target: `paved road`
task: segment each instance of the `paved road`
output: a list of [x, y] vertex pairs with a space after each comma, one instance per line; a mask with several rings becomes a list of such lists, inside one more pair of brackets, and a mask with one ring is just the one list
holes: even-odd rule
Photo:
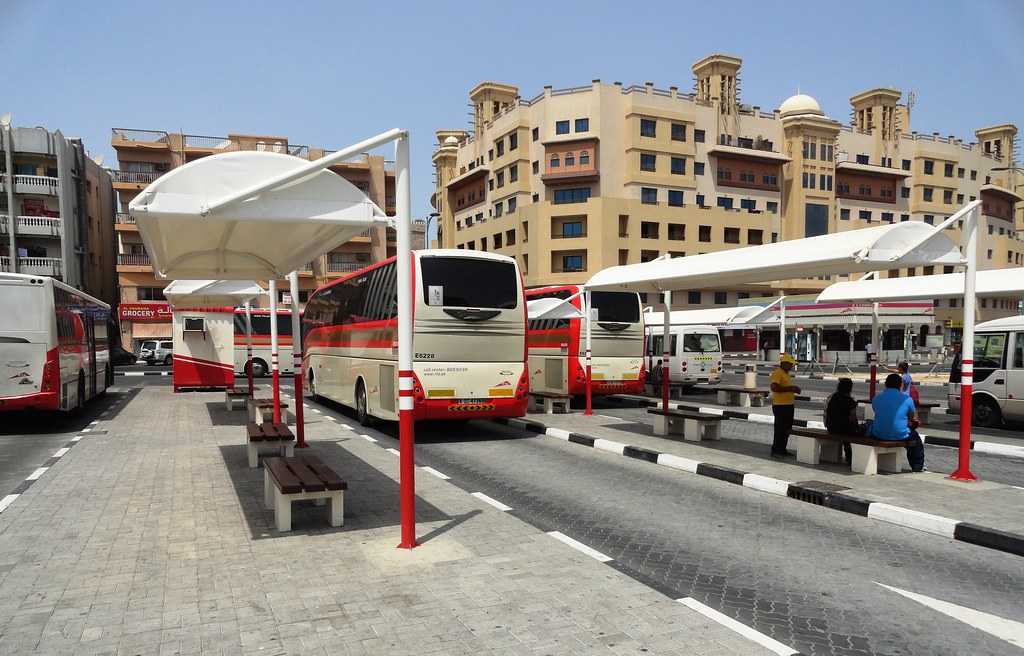
[[[614, 559], [610, 564], [674, 598], [690, 596], [807, 654], [859, 655], [880, 654], [1019, 654], [1010, 644], [907, 599], [875, 583], [882, 583], [1007, 618], [1024, 617], [1019, 581], [1024, 574], [1024, 559], [772, 496], [717, 481], [687, 475], [545, 437], [529, 437], [484, 421], [467, 424], [421, 424], [417, 429], [417, 461], [451, 477], [453, 483], [471, 492], [481, 492], [511, 507], [512, 513], [544, 530], [558, 530]], [[370, 431], [386, 447], [397, 447], [396, 427], [386, 424]], [[330, 414], [342, 416], [339, 408], [326, 402], [317, 405]]]

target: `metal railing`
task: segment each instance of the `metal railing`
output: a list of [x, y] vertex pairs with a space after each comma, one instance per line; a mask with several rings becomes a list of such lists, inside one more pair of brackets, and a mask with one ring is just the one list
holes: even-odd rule
[[131, 141], [153, 143], [161, 143], [165, 144], [169, 143], [169, 137], [167, 132], [161, 131], [132, 129], [116, 128], [112, 128], [112, 138], [118, 139], [124, 141]]
[[126, 171], [111, 169], [106, 169], [115, 183], [148, 184], [156, 180], [163, 173], [155, 172]]
[[151, 261], [148, 254], [130, 254], [118, 254], [117, 259], [117, 265], [136, 266], [151, 266]]
[[115, 215], [115, 223], [125, 225], [135, 225], [136, 223], [135, 217], [129, 213], [123, 212], [117, 212]]
[[183, 135], [184, 141], [184, 146], [189, 148], [218, 149], [226, 148], [231, 145], [231, 141], [226, 137], [195, 135]]
[[[57, 276], [62, 276], [62, 262], [60, 258], [26, 257], [17, 257], [18, 272], [40, 275]], [[11, 258], [8, 256], [0, 256], [0, 270], [5, 271], [11, 271]]]
[[58, 193], [59, 187], [59, 181], [57, 177], [28, 175], [15, 175], [14, 179], [16, 190], [19, 185], [32, 188], [32, 191], [39, 191], [45, 193]]

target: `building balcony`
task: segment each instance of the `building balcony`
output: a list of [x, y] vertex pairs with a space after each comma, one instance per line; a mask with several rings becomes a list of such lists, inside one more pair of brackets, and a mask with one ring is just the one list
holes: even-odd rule
[[149, 255], [145, 253], [119, 253], [117, 256], [117, 268], [118, 272], [152, 272], [152, 267]]
[[[36, 236], [60, 238], [62, 234], [62, 219], [54, 217], [28, 216], [15, 216], [16, 234], [26, 236]], [[0, 215], [0, 233], [9, 234], [9, 216]]]
[[[30, 175], [14, 175], [14, 192], [18, 194], [37, 194], [55, 196], [59, 194], [60, 186], [59, 179], [55, 177]], [[0, 188], [6, 188], [0, 185]]]
[[138, 231], [135, 218], [126, 212], [117, 212], [115, 215], [115, 230], [127, 231], [134, 232]]
[[[17, 263], [18, 273], [30, 275], [38, 275], [54, 277], [58, 278], [62, 277], [62, 261], [58, 258], [24, 257], [17, 257]], [[7, 272], [12, 272], [11, 259], [9, 256], [0, 256], [0, 270]]]
[[170, 149], [170, 139], [167, 132], [161, 131], [116, 128], [112, 128], [111, 144], [115, 148], [131, 148]]

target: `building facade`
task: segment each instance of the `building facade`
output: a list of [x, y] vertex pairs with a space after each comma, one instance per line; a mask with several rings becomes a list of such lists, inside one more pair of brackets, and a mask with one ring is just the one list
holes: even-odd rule
[[3, 126], [0, 130], [0, 252], [0, 271], [51, 276], [113, 305], [117, 302], [114, 256], [114, 196], [111, 178], [98, 164], [88, 157], [81, 140], [64, 136], [59, 130], [51, 132], [42, 127], [24, 128]]
[[[140, 340], [151, 338], [170, 338], [170, 317], [162, 290], [170, 282], [156, 277], [136, 226], [128, 213], [128, 205], [146, 186], [171, 169], [210, 155], [241, 150], [277, 152], [312, 160], [334, 152], [325, 149], [293, 144], [286, 137], [230, 134], [226, 138], [146, 130], [113, 128], [111, 144], [118, 154], [118, 170], [109, 171], [119, 198], [116, 217], [117, 251], [117, 270], [120, 292], [122, 338], [126, 348], [137, 350]], [[318, 258], [299, 273], [300, 303], [320, 284], [391, 256], [396, 252], [394, 229], [376, 225], [349, 242]], [[381, 156], [366, 154], [361, 160], [335, 164], [331, 169], [361, 190], [390, 216], [395, 213], [395, 177], [393, 166]], [[423, 222], [413, 222], [413, 247], [422, 249], [425, 235]], [[279, 280], [279, 300], [286, 300], [288, 293], [288, 282]], [[258, 281], [266, 289], [266, 281]]]
[[[472, 130], [438, 130], [434, 161], [437, 185], [431, 201], [440, 214], [440, 242], [443, 247], [492, 251], [517, 257], [528, 285], [583, 282], [600, 269], [667, 256], [678, 257], [902, 221], [924, 221], [937, 225], [971, 199], [982, 198], [984, 219], [979, 238], [981, 268], [1024, 265], [1023, 225], [1015, 224], [1015, 205], [1023, 200], [1014, 167], [1015, 126], [1007, 124], [977, 129], [974, 142], [911, 130], [911, 109], [897, 89], [877, 88], [852, 96], [849, 124], [826, 117], [813, 97], [797, 94], [772, 111], [740, 102], [740, 58], [715, 53], [693, 64], [694, 90], [593, 81], [590, 85], [558, 90], [547, 87], [533, 99], [521, 98], [515, 86], [483, 81], [470, 91], [473, 119]], [[678, 290], [679, 308], [738, 304], [751, 297], [814, 293], [832, 281], [823, 276], [719, 290]], [[1016, 313], [1019, 298], [979, 301], [981, 320]], [[959, 311], [944, 302], [924, 331], [957, 327]], [[927, 267], [885, 273], [891, 276], [943, 273]], [[949, 235], [959, 241], [958, 226]]]

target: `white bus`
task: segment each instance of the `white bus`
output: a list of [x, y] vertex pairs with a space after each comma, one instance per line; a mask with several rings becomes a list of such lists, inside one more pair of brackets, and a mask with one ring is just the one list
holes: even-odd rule
[[[700, 383], [713, 384], [720, 382], [721, 378], [723, 357], [719, 332], [716, 327], [709, 325], [670, 325], [671, 339], [669, 365], [670, 372], [669, 383], [690, 386]], [[663, 345], [664, 321], [662, 313], [648, 312], [645, 317], [647, 340], [647, 371], [651, 373], [649, 382], [655, 385], [660, 385], [660, 379], [655, 369], [664, 370], [657, 365], [662, 361], [664, 352]]]
[[[251, 313], [253, 354], [253, 377], [262, 377], [270, 374], [271, 348], [270, 311], [266, 309], [252, 309]], [[279, 371], [281, 375], [293, 375], [292, 332], [291, 311], [278, 309]], [[234, 309], [234, 362], [236, 376], [247, 375], [246, 367], [247, 357], [246, 320], [244, 308]]]
[[0, 279], [0, 411], [29, 409], [59, 411], [80, 410], [88, 400], [105, 392], [113, 383], [113, 369], [109, 357], [108, 337], [111, 317], [109, 305], [49, 277], [3, 273]]
[[[477, 251], [437, 249], [413, 252], [414, 302], [413, 368], [414, 378], [414, 416], [416, 420], [459, 419], [524, 416], [529, 397], [526, 367], [526, 305], [520, 273], [514, 258]], [[397, 291], [395, 258], [391, 258], [320, 287], [308, 300], [303, 317], [304, 369], [311, 393], [356, 409], [360, 423], [371, 423], [373, 418], [397, 421]]]
[[[1024, 316], [1012, 316], [977, 324], [974, 340], [973, 392], [972, 397], [972, 423], [986, 427], [998, 427], [1005, 421], [1024, 421]], [[951, 369], [948, 399], [950, 410], [959, 413], [961, 396], [960, 384], [961, 364], [958, 356]]]

